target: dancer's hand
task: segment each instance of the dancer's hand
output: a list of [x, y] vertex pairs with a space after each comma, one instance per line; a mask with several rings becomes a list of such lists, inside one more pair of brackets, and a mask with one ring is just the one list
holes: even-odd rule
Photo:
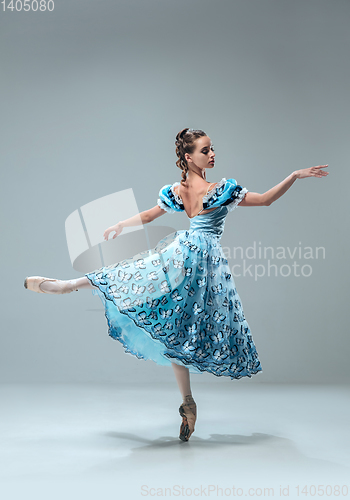
[[121, 233], [123, 228], [121, 222], [118, 222], [117, 224], [106, 229], [104, 233], [104, 238], [107, 242], [110, 233], [114, 231], [115, 231], [115, 234], [114, 234], [112, 239], [114, 239]]
[[325, 171], [321, 170], [323, 168], [328, 167], [328, 163], [327, 165], [321, 165], [308, 168], [295, 171], [298, 179], [300, 179], [314, 176], [317, 177], [323, 177], [328, 175], [330, 173]]

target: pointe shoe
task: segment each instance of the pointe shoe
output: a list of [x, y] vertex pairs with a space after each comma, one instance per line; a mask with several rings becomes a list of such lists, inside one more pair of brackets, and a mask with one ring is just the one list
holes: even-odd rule
[[180, 428], [180, 433], [179, 438], [183, 441], [188, 441], [195, 429], [195, 425], [197, 414], [197, 410], [195, 401], [191, 395], [187, 395], [184, 401], [179, 408], [179, 413], [182, 418], [182, 422]]
[[[78, 291], [78, 288], [76, 288], [76, 280], [71, 280], [65, 282], [61, 280], [52, 279], [39, 276], [33, 276], [31, 277], [26, 277], [24, 284], [25, 288], [33, 291], [38, 293], [59, 294], [64, 294], [69, 293], [73, 291]], [[39, 285], [46, 281], [52, 281], [57, 283], [58, 287], [58, 291], [46, 291], [41, 289]]]

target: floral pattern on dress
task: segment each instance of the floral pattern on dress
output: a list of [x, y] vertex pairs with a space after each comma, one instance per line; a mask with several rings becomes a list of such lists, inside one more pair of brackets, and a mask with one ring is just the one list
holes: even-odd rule
[[[214, 211], [191, 218], [190, 230], [177, 231], [162, 239], [155, 248], [131, 257], [111, 266], [104, 267], [85, 275], [96, 288], [93, 292], [99, 295], [105, 306], [105, 312], [110, 336], [122, 344], [126, 352], [140, 359], [150, 359], [161, 365], [170, 366], [172, 362], [188, 367], [192, 373], [210, 373], [217, 376], [225, 376], [235, 379], [249, 377], [262, 371], [258, 354], [243, 309], [242, 303], [220, 242], [227, 213], [235, 208], [244, 197], [247, 190], [238, 185], [235, 180], [223, 178], [208, 194], [203, 201], [207, 207], [221, 207]], [[181, 198], [174, 192], [175, 183], [161, 187], [159, 194], [160, 205], [171, 213], [184, 210]]]

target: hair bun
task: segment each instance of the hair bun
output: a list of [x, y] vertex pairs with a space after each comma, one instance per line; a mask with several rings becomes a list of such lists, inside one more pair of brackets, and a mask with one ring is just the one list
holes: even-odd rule
[[187, 132], [187, 131], [191, 130], [188, 128], [183, 129], [180, 133], [180, 137], [183, 138], [183, 137]]
[[185, 128], [183, 129], [177, 134], [176, 138], [179, 142], [179, 139], [183, 139], [183, 137], [186, 133], [189, 129], [190, 130], [189, 128]]

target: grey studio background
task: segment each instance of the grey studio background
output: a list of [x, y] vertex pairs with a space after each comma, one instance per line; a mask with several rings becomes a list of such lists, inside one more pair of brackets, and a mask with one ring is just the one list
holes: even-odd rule
[[[261, 193], [276, 185], [295, 170], [328, 163], [329, 177], [297, 180], [287, 193], [269, 207], [240, 207], [228, 214], [222, 243], [231, 265], [244, 263], [242, 257], [233, 255], [233, 247], [267, 246], [297, 249], [296, 256], [270, 262], [279, 265], [311, 265], [311, 276], [234, 276], [264, 371], [251, 379], [233, 381], [204, 374], [192, 376], [193, 383], [237, 384], [286, 383], [348, 383], [350, 378], [347, 315], [349, 268], [348, 200], [349, 172], [349, 1], [205, 1], [56, 1], [54, 12], [1, 12], [1, 278], [1, 330], [0, 373], [2, 382], [109, 382], [113, 383], [169, 381], [176, 385], [172, 369], [125, 355], [122, 345], [108, 337], [106, 320], [99, 298], [86, 290], [60, 296], [34, 294], [23, 288], [24, 278], [33, 274], [68, 280], [83, 275], [72, 267], [66, 242], [65, 221], [69, 215], [89, 202], [131, 188], [140, 212], [156, 205], [160, 187], [180, 180], [174, 143], [177, 132], [185, 127], [204, 129], [214, 142], [217, 166], [206, 174], [210, 183], [232, 177], [249, 190]], [[149, 224], [169, 232], [190, 227], [186, 214], [167, 214]], [[326, 258], [304, 258], [304, 247], [324, 247]], [[247, 264], [267, 266], [267, 259], [247, 258]]]

